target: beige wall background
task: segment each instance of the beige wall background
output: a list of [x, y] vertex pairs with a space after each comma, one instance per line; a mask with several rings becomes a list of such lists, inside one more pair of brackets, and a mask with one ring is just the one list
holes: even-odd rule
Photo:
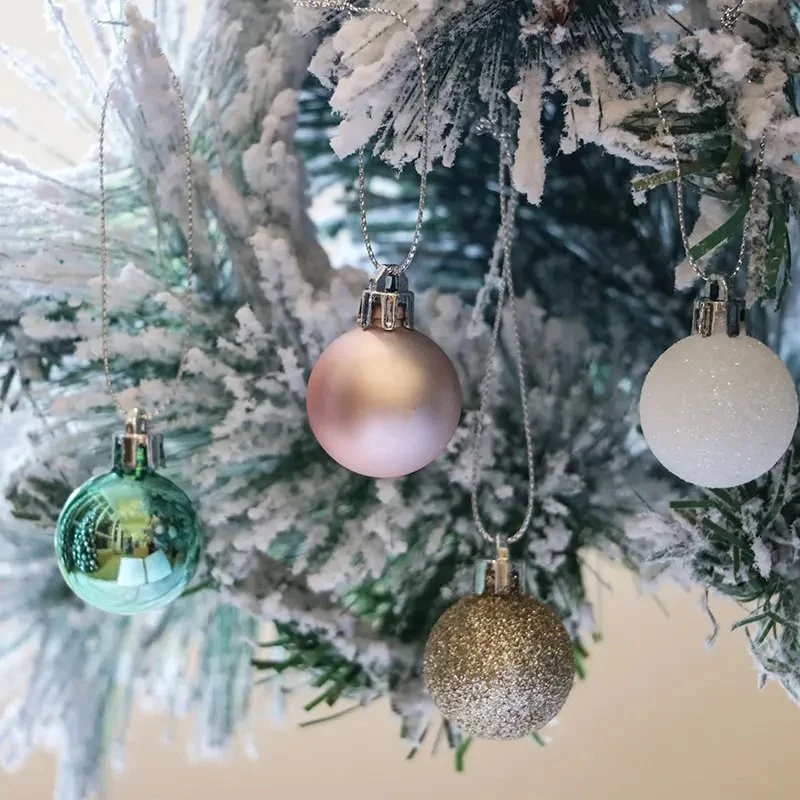
[[[277, 727], [270, 719], [270, 700], [266, 692], [255, 701], [252, 725], [222, 762], [191, 763], [186, 754], [192, 720], [178, 722], [170, 744], [165, 743], [166, 720], [138, 714], [134, 721], [125, 772], [109, 775], [110, 800], [158, 800], [165, 798], [253, 800], [314, 797], [395, 800], [419, 798], [579, 800], [797, 800], [800, 784], [793, 769], [800, 744], [800, 713], [778, 685], [759, 692], [743, 632], [723, 633], [713, 651], [703, 647], [710, 626], [698, 606], [698, 596], [669, 587], [654, 598], [640, 595], [628, 573], [601, 564], [610, 591], [595, 585], [604, 640], [592, 648], [587, 680], [577, 685], [557, 725], [546, 730], [551, 743], [543, 749], [530, 742], [472, 744], [465, 774], [454, 773], [452, 754], [445, 749], [432, 756], [429, 746], [408, 762], [397, 722], [385, 701], [331, 723], [300, 730], [301, 701]], [[18, 123], [39, 133], [40, 143], [0, 125], [0, 149], [24, 154], [42, 168], [82, 156], [92, 141], [88, 132], [65, 122], [61, 111], [42, 99], [0, 63], [0, 108], [14, 107]], [[0, 42], [31, 51], [57, 74], [69, 75], [67, 63], [44, 19], [41, 0], [0, 0]], [[16, 774], [0, 774], [0, 800], [48, 800], [52, 795], [56, 770], [53, 754], [41, 753]], [[724, 630], [743, 612], [729, 601], [718, 600], [713, 604]], [[257, 746], [258, 757], [247, 756], [250, 742]], [[77, 35], [86, 41], [87, 28], [78, 26]], [[77, 3], [65, 2], [69, 18]]]
[[[246, 757], [244, 740], [237, 742], [226, 759], [216, 763], [191, 763], [185, 754], [191, 720], [180, 723], [173, 743], [164, 744], [165, 720], [139, 714], [135, 719], [125, 772], [111, 776], [111, 800], [220, 800], [306, 799], [391, 800], [484, 800], [488, 797], [522, 800], [797, 800], [800, 787], [794, 768], [800, 743], [800, 713], [778, 685], [770, 685], [760, 693], [741, 632], [723, 633], [713, 651], [703, 648], [709, 628], [694, 596], [671, 589], [658, 594], [669, 615], [650, 597], [641, 596], [626, 572], [605, 567], [612, 590], [603, 593], [601, 620], [605, 640], [592, 648], [587, 680], [577, 684], [557, 725], [546, 729], [550, 742], [544, 749], [528, 741], [509, 743], [475, 742], [467, 755], [467, 771], [456, 775], [449, 750], [431, 756], [429, 746], [408, 762], [397, 720], [383, 702], [335, 721], [299, 730], [300, 700], [279, 729], [269, 723], [269, 701], [266, 694], [254, 704], [254, 723], [249, 734], [258, 746], [258, 758]], [[55, 772], [52, 756], [40, 755], [16, 775], [0, 775], [0, 798], [11, 800], [50, 800]], [[731, 602], [713, 604], [724, 630], [740, 612]]]

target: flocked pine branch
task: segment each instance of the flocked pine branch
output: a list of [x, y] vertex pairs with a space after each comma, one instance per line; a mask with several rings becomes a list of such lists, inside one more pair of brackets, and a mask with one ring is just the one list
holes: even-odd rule
[[699, 586], [733, 599], [742, 606], [741, 618], [732, 626], [734, 630], [743, 629], [756, 662], [761, 687], [769, 679], [780, 682], [795, 702], [800, 702], [800, 632], [797, 621], [800, 610], [800, 540], [799, 536], [800, 462], [795, 446], [773, 470], [750, 484], [728, 490], [709, 490], [699, 498], [673, 501], [669, 516], [652, 512], [644, 513], [629, 525], [628, 534], [642, 554], [646, 553], [648, 577], [654, 581], [672, 580], [687, 586]]
[[[725, 3], [690, 3], [682, 13], [669, 4], [598, 2], [497, 3], [492, 0], [463, 7], [444, 2], [419, 5], [410, 0], [397, 9], [406, 14], [427, 55], [432, 80], [432, 155], [450, 167], [476, 119], [509, 117], [518, 121], [513, 183], [534, 206], [540, 204], [546, 183], [548, 154], [542, 136], [542, 115], [548, 101], [564, 108], [559, 148], [564, 155], [591, 143], [638, 166], [661, 169], [659, 178], [644, 176], [633, 183], [637, 193], [674, 178], [666, 140], [659, 139], [650, 83], [665, 70], [664, 102], [689, 172], [705, 178], [701, 189], [724, 206], [722, 222], [713, 225], [718, 245], [741, 233], [741, 214], [735, 214], [748, 195], [747, 186], [762, 130], [770, 128], [765, 188], [749, 234], [753, 266], [749, 274], [750, 300], [780, 294], [785, 265], [790, 265], [784, 223], [796, 207], [795, 172], [797, 114], [793, 76], [797, 68], [797, 28], [788, 2], [750, 2], [732, 33], [721, 26]], [[299, 11], [298, 16], [304, 28], [326, 32], [310, 66], [313, 73], [333, 90], [330, 106], [342, 117], [330, 140], [337, 155], [347, 155], [373, 138], [377, 153], [395, 168], [418, 158], [420, 147], [420, 93], [410, 41], [385, 16], [347, 16]], [[678, 286], [686, 285], [689, 271], [678, 270]]]
[[[181, 3], [159, 2], [159, 38], [183, 84], [193, 136], [198, 307], [188, 379], [166, 425], [174, 473], [195, 497], [207, 532], [207, 564], [196, 588], [214, 582], [153, 617], [117, 621], [84, 607], [67, 593], [51, 559], [52, 526], [69, 490], [107, 462], [106, 438], [117, 423], [104, 389], [100, 362], [96, 161], [45, 174], [10, 154], [1, 158], [0, 246], [3, 462], [0, 525], [0, 618], [4, 634], [0, 668], [13, 697], [0, 724], [0, 755], [8, 766], [19, 765], [36, 746], [61, 753], [60, 800], [85, 800], [97, 786], [102, 761], [122, 755], [126, 725], [135, 695], [175, 715], [197, 710], [196, 748], [202, 756], [218, 752], [263, 696], [251, 687], [314, 688], [309, 711], [323, 717], [389, 695], [413, 751], [439, 720], [419, 680], [419, 653], [436, 614], [467, 588], [480, 545], [469, 517], [470, 437], [490, 320], [476, 318], [460, 296], [431, 290], [418, 296], [421, 324], [455, 360], [466, 398], [464, 419], [445, 456], [423, 472], [398, 481], [371, 481], [338, 469], [316, 445], [304, 419], [305, 380], [322, 347], [350, 326], [365, 274], [355, 269], [332, 270], [308, 214], [307, 174], [295, 144], [303, 80], [315, 46], [312, 69], [335, 85], [332, 104], [343, 117], [334, 146], [347, 153], [376, 133], [379, 153], [395, 166], [416, 159], [419, 145], [417, 77], [405, 33], [373, 20], [304, 15], [300, 22], [320, 38], [295, 36], [295, 13], [286, 0], [209, 0], [196, 38], [181, 36]], [[753, 3], [750, 16], [735, 37], [715, 29], [721, 8], [694, 2], [676, 29], [659, 4], [578, 0], [520, 9], [515, 3], [431, 4], [403, 8], [423, 40], [434, 79], [434, 153], [445, 168], [477, 122], [501, 113], [519, 125], [515, 183], [531, 202], [538, 202], [548, 173], [538, 125], [545, 102], [564, 102], [562, 152], [588, 143], [648, 168], [669, 169], [669, 150], [646, 123], [652, 70], [630, 54], [670, 39], [661, 59], [677, 74], [688, 61], [691, 86], [665, 98], [697, 125], [705, 92], [717, 99], [719, 130], [681, 133], [681, 153], [689, 162], [718, 139], [740, 156], [729, 172], [739, 192], [746, 184], [755, 129], [725, 60], [726, 48], [751, 48], [756, 78], [767, 62], [765, 36], [773, 36], [776, 85], [789, 71], [793, 35], [783, 4]], [[668, 491], [634, 434], [637, 387], [653, 346], [630, 335], [624, 314], [608, 316], [601, 337], [585, 316], [529, 292], [519, 301], [536, 447], [537, 493], [534, 525], [520, 556], [528, 564], [532, 591], [560, 611], [581, 655], [595, 627], [581, 572], [585, 553], [596, 549], [638, 571], [649, 569], [672, 540], [666, 531], [649, 537], [624, 536], [625, 525], [644, 500], [656, 507]], [[125, 402], [151, 403], [163, 397], [175, 372], [185, 291], [186, 199], [180, 160], [179, 122], [154, 27], [130, 9], [131, 29], [98, 26], [93, 33], [116, 78], [109, 153], [113, 375]], [[498, 527], [514, 526], [525, 483], [521, 423], [511, 369], [504, 369], [484, 447], [487, 517]], [[72, 50], [88, 103], [72, 112], [94, 126], [105, 75], [91, 76]], [[36, 86], [73, 104], [72, 94], [17, 54], [5, 54]], [[795, 185], [778, 148], [766, 176], [781, 208]], [[791, 648], [771, 651], [756, 641], [763, 663], [791, 689]], [[673, 560], [703, 589], [724, 585], [714, 574], [690, 571], [687, 550]], [[793, 117], [774, 97], [767, 117], [790, 131]], [[571, 282], [570, 262], [542, 260], [535, 270], [561, 269]], [[774, 603], [754, 598], [757, 613], [784, 616]], [[273, 623], [277, 636], [257, 649], [262, 624]], [[751, 488], [764, 504], [773, 495], [768, 480]], [[455, 46], [462, 40], [481, 43], [480, 58]], [[101, 2], [84, 1], [90, 17], [107, 14]], [[457, 731], [446, 728], [461, 760], [465, 745]], [[58, 30], [67, 41], [70, 32], [56, 11]], [[739, 569], [724, 580], [754, 579]]]

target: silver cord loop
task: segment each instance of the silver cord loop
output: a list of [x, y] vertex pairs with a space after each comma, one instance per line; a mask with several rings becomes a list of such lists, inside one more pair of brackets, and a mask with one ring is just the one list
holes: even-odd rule
[[721, 301], [728, 301], [730, 294], [730, 282], [728, 276], [721, 273], [712, 273], [707, 275], [707, 285], [717, 284], [718, 298]]
[[[480, 402], [474, 430], [471, 488], [471, 506], [473, 518], [478, 531], [489, 544], [512, 544], [521, 538], [529, 528], [533, 516], [535, 492], [534, 454], [528, 406], [527, 386], [517, 317], [512, 268], [512, 250], [515, 218], [518, 205], [518, 194], [510, 183], [510, 172], [513, 159], [506, 134], [501, 133], [498, 137], [500, 141], [499, 191], [501, 224], [499, 234], [502, 246], [502, 263], [498, 287], [497, 308], [492, 330], [485, 371], [480, 386]], [[501, 534], [491, 534], [484, 524], [480, 513], [478, 491], [480, 481], [481, 463], [480, 448], [490, 395], [494, 383], [493, 368], [505, 303], [508, 307], [523, 422], [528, 474], [527, 508], [523, 521], [515, 533], [507, 538]], [[490, 276], [495, 271], [490, 264]]]
[[[162, 414], [174, 397], [186, 369], [194, 304], [193, 279], [194, 233], [194, 215], [191, 140], [184, 97], [177, 76], [167, 62], [172, 87], [177, 98], [182, 130], [182, 142], [184, 153], [188, 219], [186, 237], [187, 243], [186, 266], [187, 291], [185, 301], [185, 326], [181, 340], [179, 364], [170, 400], [159, 408], [153, 410], [148, 416], [152, 418]], [[112, 77], [105, 92], [101, 112], [99, 134], [99, 169], [102, 313], [102, 353], [106, 387], [117, 409], [127, 418], [130, 413], [122, 405], [113, 384], [110, 363], [109, 307], [108, 299], [109, 285], [108, 269], [109, 265], [105, 181], [105, 130], [109, 103], [114, 84]], [[112, 24], [98, 19], [98, 24]], [[166, 62], [166, 55], [160, 50], [160, 54]], [[117, 23], [124, 26], [128, 23]]]
[[399, 265], [384, 265], [376, 257], [369, 234], [366, 203], [365, 147], [359, 148], [358, 186], [361, 230], [366, 250], [370, 261], [376, 270], [383, 268], [398, 275], [405, 272], [412, 263], [421, 240], [427, 191], [427, 176], [429, 165], [429, 127], [428, 90], [424, 51], [408, 19], [394, 10], [382, 7], [360, 7], [342, 0], [294, 0], [295, 7], [319, 10], [332, 10], [345, 11], [351, 14], [367, 15], [371, 14], [389, 16], [405, 26], [413, 43], [419, 67], [421, 96], [422, 135], [421, 154], [422, 167], [420, 177], [419, 199], [417, 215], [411, 244], [407, 255]]
[[[669, 128], [663, 109], [658, 98], [658, 92], [661, 82], [661, 75], [659, 74], [653, 84], [653, 100], [663, 132], [668, 138], [672, 151], [676, 175], [677, 208], [680, 234], [688, 262], [698, 277], [707, 282], [711, 279], [692, 255], [686, 226], [683, 173], [676, 141]], [[727, 278], [731, 281], [740, 271], [744, 262], [747, 245], [747, 236], [753, 208], [762, 179], [767, 136], [766, 126], [760, 140], [756, 172], [748, 201], [748, 205], [742, 225], [742, 237], [736, 265]], [[739, 9], [744, 4], [740, 2]]]
[[747, 0], [739, 0], [732, 6], [725, 6], [722, 12], [721, 25], [726, 32], [733, 35], [737, 23], [743, 8]]

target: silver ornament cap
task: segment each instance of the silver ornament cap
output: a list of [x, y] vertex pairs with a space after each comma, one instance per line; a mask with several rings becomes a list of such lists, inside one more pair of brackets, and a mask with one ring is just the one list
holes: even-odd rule
[[408, 287], [408, 280], [405, 274], [398, 271], [396, 267], [382, 267], [374, 273], [362, 295], [358, 312], [357, 319], [362, 329], [378, 327], [389, 332], [399, 327], [409, 330], [414, 330], [414, 296]]
[[427, 690], [441, 713], [464, 733], [477, 738], [506, 740], [526, 737], [552, 720], [562, 708], [573, 685], [575, 672], [573, 645], [566, 629], [554, 611], [534, 598], [522, 593], [521, 570], [510, 561], [507, 547], [498, 546], [496, 557], [481, 563], [478, 568], [479, 594], [461, 599], [444, 612], [431, 630], [423, 656], [423, 676]]
[[495, 558], [482, 560], [477, 565], [475, 579], [475, 588], [476, 594], [484, 594], [505, 595], [513, 593], [519, 593], [524, 585], [524, 574], [522, 566], [511, 561], [508, 547], [504, 540], [498, 538]]
[[705, 283], [705, 294], [697, 299], [694, 304], [692, 328], [692, 334], [707, 337], [724, 332], [731, 338], [745, 333], [746, 305], [743, 299], [731, 297], [727, 279], [722, 275], [711, 275]]
[[139, 408], [133, 408], [128, 415], [123, 433], [115, 435], [113, 439], [112, 462], [114, 467], [126, 472], [130, 472], [145, 469], [159, 469], [165, 465], [163, 438], [162, 434], [152, 433], [149, 429], [149, 415], [143, 410]]

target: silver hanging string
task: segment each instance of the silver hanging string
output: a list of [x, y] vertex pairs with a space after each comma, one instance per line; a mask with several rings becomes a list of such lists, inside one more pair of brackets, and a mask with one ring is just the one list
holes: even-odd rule
[[[179, 385], [184, 375], [188, 355], [194, 304], [193, 279], [194, 234], [193, 189], [191, 142], [185, 102], [178, 78], [168, 63], [164, 51], [159, 51], [160, 56], [166, 61], [172, 87], [177, 99], [182, 130], [188, 218], [186, 235], [187, 245], [186, 266], [187, 288], [185, 303], [185, 324], [181, 341], [179, 363], [170, 399], [167, 403], [148, 413], [148, 418], [153, 418], [163, 413], [169, 403], [173, 401]], [[99, 163], [101, 267], [102, 313], [102, 355], [106, 387], [117, 409], [127, 418], [133, 411], [124, 408], [114, 387], [110, 367], [109, 299], [109, 286], [108, 270], [109, 266], [105, 181], [105, 129], [110, 98], [114, 85], [112, 77], [105, 92], [100, 117], [98, 157]], [[128, 27], [128, 22], [105, 20], [94, 20], [98, 24], [110, 24]]]
[[399, 265], [384, 265], [376, 257], [369, 234], [366, 203], [365, 148], [361, 146], [359, 154], [358, 187], [361, 229], [364, 242], [369, 259], [376, 271], [388, 272], [395, 275], [402, 274], [407, 270], [414, 258], [421, 240], [427, 190], [427, 176], [429, 164], [429, 128], [428, 91], [424, 52], [408, 19], [392, 9], [381, 7], [361, 7], [339, 0], [294, 0], [294, 7], [322, 10], [345, 11], [352, 15], [382, 15], [391, 17], [405, 26], [413, 43], [418, 63], [420, 78], [422, 127], [421, 160], [421, 167], [418, 210], [411, 244], [407, 255]]
[[735, 28], [743, 8], [747, 0], [739, 0], [734, 5], [724, 7], [722, 12], [721, 25], [728, 33], [732, 34]]
[[[498, 136], [500, 144], [500, 161], [498, 178], [501, 220], [499, 234], [501, 249], [496, 255], [502, 259], [498, 285], [497, 308], [492, 330], [485, 371], [480, 386], [480, 402], [475, 424], [472, 456], [471, 501], [472, 515], [478, 531], [489, 543], [507, 545], [519, 540], [529, 528], [533, 516], [535, 491], [534, 456], [531, 427], [528, 408], [527, 386], [516, 309], [512, 269], [512, 248], [518, 197], [516, 190], [510, 184], [510, 172], [513, 161], [507, 135], [501, 132]], [[481, 467], [481, 444], [490, 396], [494, 386], [494, 364], [504, 308], [507, 302], [513, 350], [519, 388], [528, 473], [528, 488], [526, 513], [522, 522], [516, 532], [509, 536], [491, 534], [484, 524], [480, 513], [479, 490]], [[490, 275], [497, 274], [494, 262], [490, 267]], [[483, 296], [488, 299], [488, 291]]]
[[[661, 82], [660, 74], [653, 83], [653, 100], [663, 132], [667, 138], [672, 151], [676, 175], [677, 208], [680, 234], [688, 262], [698, 277], [707, 282], [717, 279], [716, 274], [710, 274], [701, 267], [691, 253], [691, 246], [688, 236], [685, 217], [684, 186], [682, 167], [675, 138], [671, 132], [658, 97], [658, 92]], [[761, 135], [757, 159], [757, 166], [742, 226], [742, 236], [736, 265], [727, 278], [732, 279], [739, 273], [744, 263], [747, 246], [747, 235], [754, 205], [762, 179], [767, 136], [767, 127]], [[744, 2], [738, 5], [739, 10]]]

